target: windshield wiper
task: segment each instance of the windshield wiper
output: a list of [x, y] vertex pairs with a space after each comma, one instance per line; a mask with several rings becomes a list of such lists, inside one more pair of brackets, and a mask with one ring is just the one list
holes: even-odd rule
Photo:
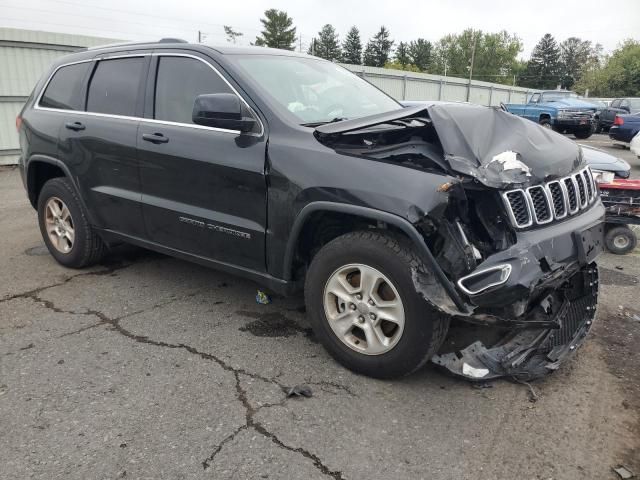
[[327, 121], [315, 122], [301, 124], [302, 126], [309, 127], [316, 127], [327, 124], [340, 122], [349, 119], [345, 117], [336, 117], [331, 120]]

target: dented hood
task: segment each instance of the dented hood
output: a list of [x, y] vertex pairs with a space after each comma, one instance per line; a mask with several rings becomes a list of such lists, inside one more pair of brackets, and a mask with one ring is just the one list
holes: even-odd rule
[[320, 137], [347, 133], [365, 129], [384, 130], [384, 125], [392, 121], [429, 118], [439, 137], [444, 153], [444, 160], [453, 171], [473, 177], [485, 185], [496, 188], [540, 182], [565, 175], [576, 169], [582, 162], [581, 149], [576, 143], [553, 131], [541, 127], [535, 123], [498, 109], [462, 103], [449, 103], [436, 102], [422, 106], [410, 107], [378, 115], [323, 125], [315, 130]]
[[473, 176], [488, 186], [501, 187], [507, 184], [534, 183], [565, 175], [576, 169], [583, 162], [580, 148], [576, 143], [549, 129], [546, 129], [531, 121], [497, 109], [466, 104], [440, 104], [428, 106], [428, 111], [441, 142], [445, 153], [445, 158], [453, 170]]

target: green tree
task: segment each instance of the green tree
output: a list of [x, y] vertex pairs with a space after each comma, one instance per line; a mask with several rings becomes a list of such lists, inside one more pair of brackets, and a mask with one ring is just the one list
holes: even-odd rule
[[243, 33], [236, 31], [230, 26], [224, 25], [223, 28], [228, 42], [235, 44], [237, 43], [237, 39], [241, 36], [243, 36]]
[[416, 66], [419, 71], [429, 71], [432, 63], [433, 46], [432, 43], [422, 38], [417, 38], [419, 39], [410, 42], [408, 46], [408, 54], [410, 63]]
[[296, 38], [296, 29], [293, 25], [293, 20], [286, 12], [275, 9], [269, 9], [264, 12], [264, 18], [260, 19], [263, 25], [263, 29], [260, 36], [257, 36], [254, 45], [289, 50], [294, 50]]
[[563, 88], [571, 89], [575, 83], [580, 77], [584, 68], [588, 65], [589, 60], [593, 55], [593, 50], [591, 42], [575, 37], [570, 37], [560, 44], [560, 57], [561, 83]]
[[588, 89], [589, 95], [596, 96], [618, 97], [631, 96], [640, 96], [640, 41], [628, 39], [619, 46], [609, 57], [604, 59], [600, 65], [596, 65], [584, 72], [582, 76], [575, 86], [575, 90], [584, 94]]
[[342, 48], [342, 60], [344, 63], [358, 65], [362, 63], [362, 45], [358, 28], [353, 25], [346, 36]]
[[543, 89], [554, 89], [561, 82], [561, 71], [560, 50], [553, 36], [547, 33], [543, 36], [534, 49], [528, 64], [524, 83], [529, 87]]
[[411, 64], [409, 53], [409, 47], [407, 43], [401, 41], [398, 45], [395, 54], [395, 62], [403, 68], [400, 69], [404, 70], [407, 66]]
[[473, 78], [481, 80], [511, 84], [513, 80], [513, 73], [517, 65], [517, 56], [522, 48], [522, 43], [518, 37], [505, 31], [494, 33], [486, 33], [479, 30], [468, 29], [459, 34], [450, 34], [443, 37], [433, 46], [432, 65], [429, 69], [430, 73], [444, 74], [468, 78], [470, 71], [472, 56], [474, 59]]
[[331, 61], [339, 59], [341, 56], [341, 52], [338, 34], [336, 32], [334, 27], [327, 23], [318, 34], [318, 38], [314, 38], [310, 47], [308, 53]]
[[364, 56], [364, 64], [369, 66], [382, 67], [388, 62], [394, 41], [389, 38], [390, 33], [383, 25], [373, 38], [369, 40], [365, 49]]

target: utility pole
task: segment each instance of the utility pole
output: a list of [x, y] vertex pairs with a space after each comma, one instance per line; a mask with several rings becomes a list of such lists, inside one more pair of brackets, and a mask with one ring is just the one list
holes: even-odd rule
[[472, 47], [472, 52], [470, 70], [469, 80], [467, 92], [467, 100], [465, 101], [469, 102], [470, 98], [471, 85], [473, 72], [474, 62], [475, 58], [476, 42], [477, 37], [474, 31], [474, 35]]

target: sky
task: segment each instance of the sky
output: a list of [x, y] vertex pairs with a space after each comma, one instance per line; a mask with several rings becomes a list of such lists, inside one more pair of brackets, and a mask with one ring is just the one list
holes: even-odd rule
[[625, 37], [640, 40], [640, 0], [618, 0], [611, 2], [588, 0], [564, 0], [556, 3], [497, 0], [416, 0], [412, 2], [363, 0], [272, 0], [268, 1], [252, 0], [152, 0], [0, 0], [0, 26], [89, 35], [126, 40], [154, 40], [164, 37], [176, 37], [196, 42], [200, 30], [205, 43], [220, 44], [226, 42], [222, 25], [229, 25], [244, 34], [237, 43], [246, 45], [255, 40], [261, 29], [260, 18], [267, 8], [283, 9], [292, 17], [305, 53], [311, 40], [325, 23], [333, 24], [342, 38], [353, 24], [359, 27], [364, 44], [383, 24], [387, 27], [396, 43], [422, 37], [434, 42], [446, 34], [459, 32], [468, 27], [491, 32], [506, 30], [519, 36], [525, 46], [519, 57], [527, 59], [541, 36], [550, 32], [559, 42], [573, 35], [603, 45], [605, 52], [612, 51]]

